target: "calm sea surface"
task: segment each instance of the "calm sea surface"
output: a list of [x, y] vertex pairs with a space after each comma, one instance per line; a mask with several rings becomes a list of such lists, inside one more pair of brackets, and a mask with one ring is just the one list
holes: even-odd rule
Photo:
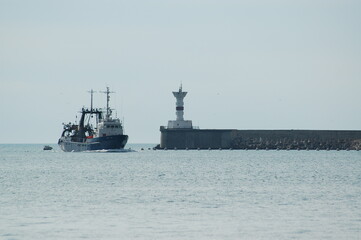
[[361, 239], [361, 151], [250, 151], [226, 150], [158, 151], [148, 150], [152, 145], [128, 145], [137, 152], [99, 153], [63, 153], [55, 144], [53, 151], [42, 151], [43, 145], [0, 145], [0, 239], [158, 239], [162, 240], [185, 239]]

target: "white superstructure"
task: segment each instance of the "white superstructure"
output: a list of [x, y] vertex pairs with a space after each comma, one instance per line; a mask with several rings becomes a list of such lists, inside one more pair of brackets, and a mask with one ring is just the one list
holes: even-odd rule
[[184, 102], [183, 100], [187, 94], [187, 92], [183, 92], [182, 89], [182, 85], [181, 85], [178, 92], [173, 92], [173, 94], [176, 99], [176, 119], [175, 121], [173, 120], [168, 121], [168, 128], [193, 128], [192, 125], [192, 121], [190, 120], [184, 120]]
[[123, 129], [122, 122], [117, 118], [113, 119], [112, 116], [112, 111], [109, 105], [110, 97], [110, 93], [114, 93], [109, 91], [109, 87], [107, 87], [107, 91], [103, 92], [107, 95], [107, 103], [106, 114], [105, 119], [102, 119], [98, 124], [95, 132], [95, 136], [98, 137], [103, 137], [117, 135], [122, 135], [123, 133]]
[[123, 133], [123, 128], [121, 123], [119, 119], [107, 119], [109, 120], [105, 120], [99, 123], [95, 132], [95, 137], [101, 137], [117, 135], [122, 135]]

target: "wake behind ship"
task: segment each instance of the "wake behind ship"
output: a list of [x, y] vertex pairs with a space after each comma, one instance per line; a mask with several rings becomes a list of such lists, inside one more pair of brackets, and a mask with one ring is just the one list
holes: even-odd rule
[[[123, 149], [126, 144], [128, 139], [128, 135], [124, 135], [123, 125], [119, 118], [112, 118], [112, 111], [109, 106], [110, 94], [109, 88], [107, 86], [106, 96], [107, 94], [107, 107], [105, 112], [101, 109], [93, 108], [93, 91], [91, 91], [91, 108], [89, 109], [82, 108], [79, 124], [64, 124], [64, 129], [58, 143], [61, 149], [66, 152], [92, 151], [93, 150], [106, 150]], [[95, 117], [95, 129], [90, 122]]]

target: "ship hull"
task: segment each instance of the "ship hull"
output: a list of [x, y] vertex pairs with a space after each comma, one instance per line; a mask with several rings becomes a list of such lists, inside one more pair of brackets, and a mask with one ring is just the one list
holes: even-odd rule
[[63, 138], [65, 137], [60, 138], [58, 143], [61, 149], [66, 152], [76, 152], [87, 151], [102, 150], [106, 150], [123, 149], [126, 144], [128, 139], [128, 135], [112, 135], [114, 136], [109, 136], [94, 138], [86, 139], [86, 141], [84, 142], [75, 142], [68, 140], [70, 139]]

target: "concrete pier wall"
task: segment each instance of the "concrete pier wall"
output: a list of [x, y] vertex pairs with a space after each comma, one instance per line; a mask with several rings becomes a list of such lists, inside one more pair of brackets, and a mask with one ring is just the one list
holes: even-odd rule
[[260, 130], [208, 129], [201, 130], [199, 129], [169, 129], [161, 126], [161, 138], [160, 149], [220, 149], [283, 149], [314, 150], [346, 150], [361, 149], [361, 131], [324, 130]]
[[161, 128], [161, 139], [160, 148], [165, 149], [199, 149], [206, 149], [213, 148], [211, 149], [226, 148], [230, 148], [232, 144], [233, 136], [232, 134], [234, 130], [210, 130], [188, 129], [169, 129]]

